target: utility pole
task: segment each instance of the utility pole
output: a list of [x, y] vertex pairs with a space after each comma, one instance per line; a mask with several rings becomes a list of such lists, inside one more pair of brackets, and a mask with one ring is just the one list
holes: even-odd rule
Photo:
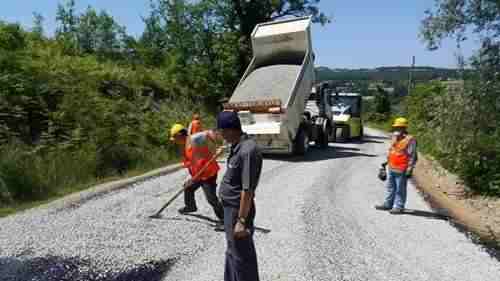
[[410, 92], [410, 91], [412, 87], [412, 73], [414, 69], [415, 65], [415, 56], [412, 56], [412, 64], [409, 70], [408, 87], [407, 93], [409, 96]]

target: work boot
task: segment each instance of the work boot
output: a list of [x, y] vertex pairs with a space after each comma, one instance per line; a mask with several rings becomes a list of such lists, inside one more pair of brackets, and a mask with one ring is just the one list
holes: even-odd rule
[[389, 212], [392, 214], [402, 214], [404, 213], [404, 209], [400, 208], [392, 208]]
[[189, 207], [185, 206], [185, 207], [179, 209], [178, 212], [182, 214], [190, 213], [198, 211], [196, 207]]
[[224, 232], [225, 230], [224, 226], [224, 222], [222, 221], [218, 221], [215, 226], [214, 229], [217, 232]]
[[387, 205], [382, 204], [380, 205], [375, 205], [375, 209], [380, 210], [386, 211], [391, 210], [391, 208], [386, 206]]

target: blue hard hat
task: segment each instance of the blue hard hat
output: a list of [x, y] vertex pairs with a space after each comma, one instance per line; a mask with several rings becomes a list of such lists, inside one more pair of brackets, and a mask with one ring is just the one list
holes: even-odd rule
[[232, 111], [222, 111], [224, 112], [220, 112], [217, 118], [217, 128], [220, 129], [237, 129], [241, 130], [241, 122], [237, 113]]

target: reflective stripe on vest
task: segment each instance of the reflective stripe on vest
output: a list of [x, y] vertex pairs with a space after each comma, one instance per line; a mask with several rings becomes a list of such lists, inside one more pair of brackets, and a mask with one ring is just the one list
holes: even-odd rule
[[[187, 141], [184, 154], [184, 166], [189, 169], [191, 175], [194, 176], [198, 173], [213, 156], [209, 148], [209, 138], [206, 132], [202, 132], [191, 135]], [[198, 180], [206, 180], [216, 176], [220, 168], [216, 161], [209, 164], [206, 170], [199, 176]]]
[[405, 172], [409, 165], [410, 156], [408, 153], [407, 149], [412, 138], [409, 134], [408, 136], [399, 141], [393, 139], [389, 153], [389, 167], [393, 170], [401, 172]]

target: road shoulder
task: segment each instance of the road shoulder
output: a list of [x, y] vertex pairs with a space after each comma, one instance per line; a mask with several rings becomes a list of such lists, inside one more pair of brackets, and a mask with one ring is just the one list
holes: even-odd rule
[[436, 161], [427, 156], [419, 154], [419, 159], [416, 169], [414, 178], [419, 189], [423, 192], [427, 200], [435, 207], [445, 209], [453, 220], [460, 225], [480, 237], [483, 241], [496, 247], [500, 247], [500, 199], [469, 195], [462, 181], [454, 174], [446, 170]]
[[31, 209], [36, 208], [51, 209], [57, 212], [58, 211], [78, 206], [83, 204], [88, 201], [110, 192], [116, 191], [147, 180], [176, 172], [184, 168], [180, 163], [171, 165], [156, 169], [138, 176], [135, 176], [117, 180], [108, 182], [91, 187], [81, 191], [69, 194], [54, 200], [47, 203], [42, 203], [39, 205], [34, 205], [33, 208], [29, 208], [7, 215], [13, 215], [18, 213], [22, 213]]

